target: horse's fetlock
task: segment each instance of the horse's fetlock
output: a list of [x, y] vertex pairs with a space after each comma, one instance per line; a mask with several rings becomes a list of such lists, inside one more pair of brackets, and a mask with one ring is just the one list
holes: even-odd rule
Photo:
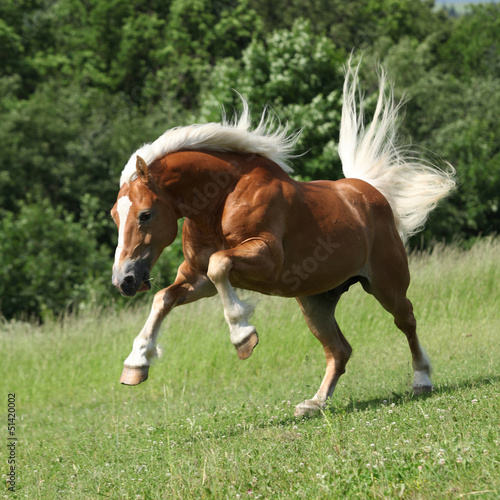
[[229, 309], [225, 313], [226, 321], [230, 324], [239, 324], [247, 321], [254, 311], [254, 306], [248, 303], [244, 302], [236, 303]]

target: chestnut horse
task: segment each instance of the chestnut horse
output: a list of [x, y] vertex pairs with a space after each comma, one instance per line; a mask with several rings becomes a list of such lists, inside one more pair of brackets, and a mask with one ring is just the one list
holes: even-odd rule
[[299, 134], [288, 134], [286, 127], [276, 126], [265, 111], [257, 128], [252, 131], [247, 103], [238, 121], [196, 125], [172, 129], [134, 153], [122, 172], [121, 187], [111, 214], [120, 231], [113, 269], [113, 283], [125, 297], [150, 289], [150, 272], [164, 248], [173, 242], [177, 234], [177, 219], [185, 217], [182, 236], [185, 261], [180, 265], [175, 282], [155, 295], [151, 312], [142, 330], [133, 342], [133, 350], [124, 363], [121, 384], [135, 385], [147, 380], [151, 359], [157, 355], [156, 341], [162, 321], [173, 308], [219, 293], [232, 342], [240, 359], [248, 359], [258, 342], [258, 334], [249, 319], [254, 307], [238, 298], [234, 287], [287, 297], [295, 297], [312, 332], [322, 344], [326, 355], [326, 374], [315, 396], [295, 407], [297, 416], [319, 410], [327, 404], [351, 354], [351, 348], [333, 316], [340, 297], [356, 281], [393, 315], [396, 326], [406, 335], [411, 352], [414, 372], [413, 390], [418, 393], [432, 390], [429, 361], [419, 343], [412, 306], [406, 295], [410, 278], [404, 241], [422, 227], [429, 213], [454, 186], [452, 166], [441, 169], [418, 160], [413, 152], [396, 144], [396, 121], [400, 105], [395, 103], [383, 72], [380, 77], [380, 92], [372, 123], [365, 129], [362, 109], [358, 113], [357, 90], [358, 70], [347, 67], [339, 146], [345, 179], [334, 181], [297, 182], [289, 176], [291, 169], [287, 163]]

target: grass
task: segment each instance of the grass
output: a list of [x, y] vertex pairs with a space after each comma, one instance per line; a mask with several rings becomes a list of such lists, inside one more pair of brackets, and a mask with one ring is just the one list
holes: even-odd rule
[[499, 375], [500, 240], [487, 239], [465, 252], [452, 248], [437, 249], [431, 254], [414, 255], [410, 261], [413, 279], [409, 294], [415, 306], [422, 343], [433, 361], [435, 392], [421, 398], [412, 395], [410, 354], [404, 336], [393, 326], [391, 317], [356, 285], [339, 304], [338, 319], [355, 352], [336, 390], [332, 406], [323, 415], [308, 419], [293, 418], [294, 405], [314, 394], [325, 371], [321, 346], [306, 328], [297, 305], [291, 300], [262, 297], [254, 318], [261, 341], [250, 359], [240, 363], [233, 349], [217, 297], [176, 309], [165, 322], [161, 340], [166, 355], [150, 369], [150, 380], [134, 389], [117, 384], [125, 358], [148, 313], [147, 307], [119, 313], [103, 311], [40, 326], [21, 323], [4, 323], [0, 328], [3, 355], [0, 370], [0, 386], [6, 416], [8, 393], [16, 393], [16, 493], [6, 490], [6, 446], [0, 454], [5, 498], [54, 499], [267, 498], [498, 498], [500, 490]]

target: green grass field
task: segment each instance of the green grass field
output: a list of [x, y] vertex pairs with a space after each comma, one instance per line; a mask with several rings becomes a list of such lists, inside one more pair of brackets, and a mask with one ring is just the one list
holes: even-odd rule
[[[218, 297], [175, 309], [164, 325], [160, 342], [166, 353], [150, 370], [150, 380], [137, 387], [120, 386], [118, 379], [134, 338], [148, 315], [149, 306], [119, 313], [103, 311], [38, 327], [20, 323], [1, 324], [2, 356], [0, 382], [4, 417], [1, 471], [5, 498], [82, 499], [175, 499], [402, 498], [498, 498], [500, 493], [499, 370], [500, 240], [483, 240], [470, 250], [444, 249], [411, 257], [412, 282], [409, 295], [415, 307], [421, 341], [433, 363], [435, 392], [418, 398], [411, 394], [411, 360], [405, 337], [393, 326], [391, 317], [357, 284], [340, 302], [337, 319], [355, 351], [338, 386], [330, 410], [315, 418], [294, 419], [294, 405], [315, 393], [325, 371], [322, 347], [309, 332], [294, 301], [261, 297], [254, 318], [261, 340], [250, 360], [240, 362], [231, 344]], [[15, 393], [16, 492], [7, 490], [7, 422], [9, 393]]]

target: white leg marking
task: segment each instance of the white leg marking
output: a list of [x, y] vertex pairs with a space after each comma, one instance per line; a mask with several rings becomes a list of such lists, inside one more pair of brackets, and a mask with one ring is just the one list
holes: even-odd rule
[[233, 345], [237, 345], [247, 339], [251, 333], [255, 331], [254, 327], [250, 325], [249, 320], [254, 311], [254, 307], [250, 304], [239, 299], [228, 280], [225, 284], [221, 284], [222, 294], [219, 290], [222, 300], [225, 319], [229, 326], [230, 332], [230, 339]]
[[117, 249], [116, 247], [114, 265], [115, 269], [118, 267], [121, 255], [124, 245], [124, 234], [125, 226], [132, 203], [128, 196], [122, 196], [117, 203], [117, 208], [119, 219], [119, 231]]
[[413, 367], [414, 369], [414, 378], [413, 387], [414, 391], [418, 393], [426, 391], [432, 390], [432, 384], [430, 378], [431, 369], [431, 365], [429, 360], [424, 350], [421, 347], [422, 354], [422, 358], [419, 363], [414, 363]]
[[223, 262], [211, 259], [208, 272], [208, 276], [214, 284], [221, 299], [224, 311], [225, 318], [230, 330], [230, 339], [233, 345], [237, 346], [250, 336], [256, 330], [253, 326], [249, 324], [249, 319], [255, 308], [250, 304], [240, 300], [230, 283], [227, 277], [228, 272], [226, 270]]
[[139, 335], [134, 339], [132, 352], [124, 362], [124, 366], [135, 367], [141, 367], [150, 365], [151, 360], [161, 355], [161, 351], [156, 344], [156, 339], [158, 335], [162, 321], [162, 319], [156, 311], [154, 305], [153, 306], [150, 315]]
[[414, 374], [414, 381], [413, 386], [416, 387], [430, 387], [433, 385], [432, 384], [428, 375], [429, 374], [424, 371], [415, 371]]

